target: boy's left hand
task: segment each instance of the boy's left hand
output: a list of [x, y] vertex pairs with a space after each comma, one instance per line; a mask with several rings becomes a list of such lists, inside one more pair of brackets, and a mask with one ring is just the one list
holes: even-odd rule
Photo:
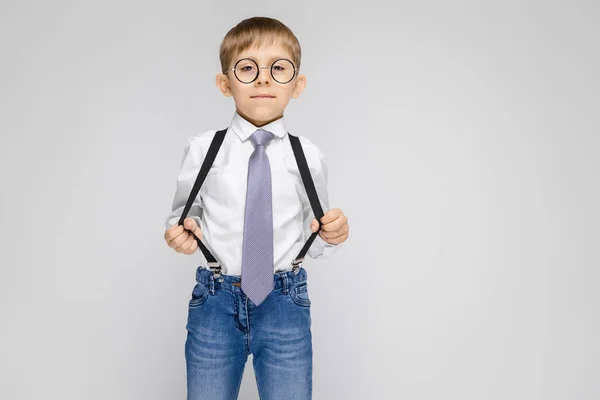
[[[323, 240], [330, 244], [339, 244], [343, 242], [348, 238], [349, 232], [348, 218], [343, 213], [340, 209], [334, 208], [326, 212], [321, 219], [322, 224], [322, 228], [319, 234]], [[311, 223], [311, 231], [315, 232], [319, 227], [318, 221], [315, 217]]]

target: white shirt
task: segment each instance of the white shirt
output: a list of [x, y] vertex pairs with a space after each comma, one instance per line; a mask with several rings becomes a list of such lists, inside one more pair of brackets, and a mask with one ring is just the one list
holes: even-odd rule
[[[221, 265], [222, 274], [241, 276], [241, 268], [248, 162], [254, 147], [249, 137], [258, 128], [242, 117], [236, 111], [212, 166], [188, 214], [198, 222], [202, 232], [202, 241]], [[262, 127], [275, 135], [265, 148], [271, 167], [274, 246], [274, 272], [292, 270], [292, 263], [311, 234], [310, 223], [315, 218], [295, 159], [283, 117]], [[177, 185], [171, 212], [166, 219], [165, 229], [177, 224], [181, 215], [210, 144], [217, 130], [209, 130], [188, 138], [177, 180]], [[327, 170], [324, 160], [324, 153], [314, 144], [305, 137], [299, 136], [324, 214], [328, 211]], [[317, 234], [307, 253], [312, 259], [329, 257], [340, 245], [328, 244]], [[198, 248], [203, 268], [207, 268], [206, 258]]]

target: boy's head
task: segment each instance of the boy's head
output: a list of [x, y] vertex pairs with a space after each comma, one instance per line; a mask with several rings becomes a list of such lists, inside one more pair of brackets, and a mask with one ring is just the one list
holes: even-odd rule
[[[296, 37], [291, 30], [278, 20], [266, 17], [254, 17], [242, 21], [228, 32], [221, 43], [220, 50], [221, 73], [216, 75], [216, 85], [225, 96], [233, 96], [237, 112], [256, 126], [261, 126], [281, 117], [290, 99], [298, 97], [307, 83], [305, 76], [298, 73], [301, 59], [301, 47]], [[271, 97], [256, 97], [260, 95], [266, 95]]]

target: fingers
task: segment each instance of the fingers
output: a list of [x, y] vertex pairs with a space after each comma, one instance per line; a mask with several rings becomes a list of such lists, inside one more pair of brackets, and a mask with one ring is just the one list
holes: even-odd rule
[[184, 227], [180, 225], [174, 225], [165, 231], [164, 237], [170, 247], [174, 246], [171, 246], [171, 242], [178, 237], [184, 232]]
[[[340, 229], [347, 224], [348, 218], [338, 209], [332, 209], [327, 212], [321, 219], [322, 227], [321, 229], [327, 231], [336, 231]], [[317, 220], [318, 219], [314, 218], [311, 223], [311, 231], [314, 232], [318, 229], [319, 225]]]
[[[346, 240], [349, 235], [349, 230], [348, 219], [340, 209], [330, 209], [321, 219], [322, 225], [318, 235], [325, 241], [331, 244], [339, 244]], [[314, 233], [318, 228], [318, 221], [314, 218], [311, 224], [311, 229]]]
[[349, 234], [349, 224], [345, 223], [340, 229], [336, 230], [321, 230], [319, 233], [322, 239], [331, 244], [338, 244], [344, 241], [348, 238]]
[[166, 237], [168, 246], [174, 249], [176, 249], [183, 245], [190, 235], [189, 231], [184, 230], [183, 226], [180, 226], [180, 229], [174, 230], [172, 234], [167, 233]]
[[197, 243], [195, 237], [190, 233], [188, 233], [188, 237], [187, 238], [181, 245], [181, 246], [175, 248], [176, 251], [181, 253], [188, 254], [192, 254], [195, 250], [197, 247]]
[[334, 232], [340, 230], [343, 226], [347, 225], [348, 220], [347, 216], [343, 215], [328, 223], [323, 223], [322, 228], [323, 231], [330, 232]]
[[186, 218], [184, 221], [184, 225], [176, 225], [166, 230], [164, 237], [169, 247], [173, 248], [175, 251], [186, 254], [192, 254], [198, 249], [198, 245], [194, 235], [201, 239], [202, 233], [196, 222], [193, 218]]
[[333, 244], [339, 244], [343, 242], [348, 238], [349, 234], [349, 232], [345, 232], [347, 233], [342, 233], [341, 235], [334, 237], [332, 237], [324, 238], [321, 234], [321, 238], [328, 243]]
[[343, 213], [340, 209], [336, 208], [333, 208], [328, 211], [325, 214], [321, 219], [322, 224], [327, 224], [339, 218]]

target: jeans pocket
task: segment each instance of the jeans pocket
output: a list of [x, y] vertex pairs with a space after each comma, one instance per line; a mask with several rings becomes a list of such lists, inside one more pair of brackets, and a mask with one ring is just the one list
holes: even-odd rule
[[189, 309], [200, 307], [206, 301], [209, 295], [209, 291], [207, 287], [202, 283], [196, 283], [196, 284], [192, 292], [191, 298], [189, 302]]
[[309, 307], [311, 303], [308, 292], [307, 284], [308, 283], [304, 282], [293, 286], [292, 287], [289, 292], [290, 296], [294, 302], [296, 304], [300, 306]]

